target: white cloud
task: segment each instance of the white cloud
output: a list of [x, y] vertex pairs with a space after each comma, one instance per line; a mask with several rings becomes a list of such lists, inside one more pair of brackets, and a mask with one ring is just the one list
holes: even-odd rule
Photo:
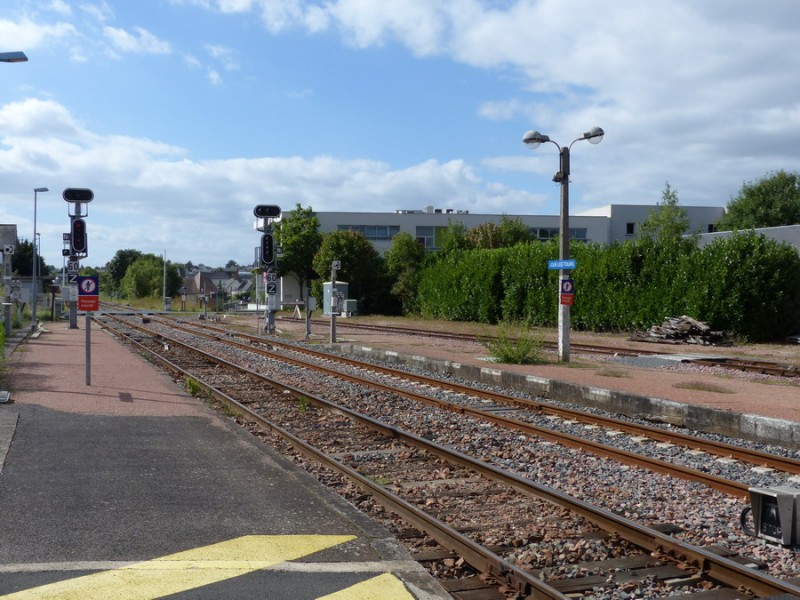
[[[0, 106], [0, 169], [5, 184], [0, 191], [0, 221], [20, 223], [21, 233], [30, 227], [29, 207], [17, 199], [27, 195], [33, 181], [55, 191], [68, 187], [90, 187], [96, 192], [88, 220], [91, 253], [87, 264], [103, 265], [118, 249], [133, 248], [158, 254], [167, 246], [173, 259], [218, 264], [223, 256], [245, 262], [252, 256], [252, 248], [258, 241], [252, 230], [252, 207], [263, 202], [263, 190], [270, 190], [271, 197], [292, 199], [285, 208], [290, 210], [297, 202], [316, 210], [387, 211], [431, 205], [461, 209], [506, 212], [510, 202], [533, 207], [542, 199], [501, 186], [481, 181], [472, 167], [459, 159], [446, 162], [431, 160], [395, 170], [382, 161], [337, 159], [329, 156], [240, 158], [202, 161], [192, 160], [184, 148], [136, 137], [99, 135], [81, 126], [65, 107], [53, 101], [32, 100]], [[41, 198], [40, 225], [44, 240], [60, 239], [60, 232], [67, 223], [65, 207], [54, 211], [55, 195]], [[46, 256], [51, 265], [55, 260], [51, 251]]]
[[207, 44], [206, 49], [210, 56], [219, 61], [223, 65], [226, 70], [231, 71], [239, 70], [240, 66], [235, 57], [237, 53], [232, 49], [221, 45]]
[[143, 54], [168, 54], [173, 51], [169, 43], [159, 39], [158, 37], [144, 29], [139, 27], [134, 28], [135, 33], [131, 33], [123, 29], [107, 26], [103, 28], [103, 34], [111, 43], [114, 49], [118, 50], [124, 53]]
[[42, 25], [26, 19], [17, 22], [0, 18], [0, 40], [14, 40], [14, 48], [23, 48], [30, 50], [37, 48], [75, 34], [75, 30], [72, 25], [65, 23], [60, 23], [53, 25]]

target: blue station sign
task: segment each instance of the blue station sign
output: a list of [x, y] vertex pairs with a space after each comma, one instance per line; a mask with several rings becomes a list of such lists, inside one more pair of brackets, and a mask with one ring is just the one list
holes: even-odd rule
[[548, 260], [548, 270], [568, 270], [576, 268], [576, 259], [567, 259], [565, 260]]

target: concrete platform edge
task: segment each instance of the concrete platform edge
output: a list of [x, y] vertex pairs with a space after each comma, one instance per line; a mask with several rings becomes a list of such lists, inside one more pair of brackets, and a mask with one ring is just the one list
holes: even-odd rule
[[592, 387], [541, 377], [535, 377], [508, 372], [495, 367], [478, 367], [445, 360], [438, 360], [418, 355], [405, 354], [351, 344], [335, 346], [338, 351], [392, 364], [401, 364], [492, 385], [500, 385], [512, 389], [562, 401], [589, 406], [622, 414], [630, 417], [661, 421], [691, 429], [793, 448], [800, 448], [800, 422], [791, 421], [686, 404], [660, 398], [643, 396], [621, 391]]

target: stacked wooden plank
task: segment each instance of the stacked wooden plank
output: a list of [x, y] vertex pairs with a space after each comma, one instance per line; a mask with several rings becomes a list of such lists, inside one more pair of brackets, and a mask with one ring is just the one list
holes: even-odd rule
[[732, 345], [724, 332], [712, 331], [709, 325], [705, 323], [684, 315], [679, 317], [667, 317], [661, 325], [652, 325], [645, 334], [634, 336], [634, 340], [677, 344], [681, 343], [703, 345]]

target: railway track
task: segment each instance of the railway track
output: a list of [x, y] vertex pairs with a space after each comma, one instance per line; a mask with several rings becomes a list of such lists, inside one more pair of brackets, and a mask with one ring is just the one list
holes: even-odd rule
[[[244, 341], [239, 347], [281, 360], [291, 361], [304, 366], [310, 366], [308, 358], [313, 359], [324, 372], [335, 377], [345, 377], [356, 383], [391, 389], [394, 383], [381, 384], [372, 378], [346, 374], [335, 366], [353, 368], [359, 373], [377, 374], [393, 382], [399, 379], [411, 380], [420, 386], [442, 388], [452, 393], [445, 402], [407, 391], [408, 396], [462, 413], [471, 415], [575, 447], [591, 450], [627, 463], [661, 472], [669, 468], [640, 455], [630, 456], [624, 452], [615, 453], [610, 445], [597, 442], [598, 436], [593, 439], [585, 435], [581, 437], [552, 431], [552, 427], [538, 427], [530, 422], [535, 418], [539, 422], [553, 422], [550, 418], [583, 424], [590, 427], [601, 427], [613, 434], [603, 436], [608, 443], [619, 432], [660, 443], [683, 447], [687, 449], [727, 459], [733, 459], [764, 468], [800, 475], [800, 459], [734, 445], [683, 433], [672, 428], [666, 429], [567, 407], [552, 403], [513, 395], [354, 359], [272, 339], [267, 342], [270, 348], [282, 350], [280, 352], [264, 349], [264, 338], [210, 325], [159, 317], [161, 321], [183, 331], [234, 344], [233, 337]], [[732, 486], [727, 482], [717, 484], [712, 477], [701, 473], [687, 476], [728, 493], [743, 496], [747, 494], [747, 485]], [[305, 357], [299, 360], [290, 358], [292, 354]], [[596, 430], [583, 428], [584, 434]]]
[[[758, 596], [799, 592], [792, 584], [766, 577], [765, 583], [743, 582], [753, 576], [763, 576], [733, 560], [681, 542], [657, 530], [639, 525], [606, 510], [594, 507], [488, 463], [485, 457], [477, 458], [453, 449], [453, 444], [433, 442], [425, 437], [310, 392], [275, 381], [281, 393], [264, 394], [264, 378], [252, 369], [228, 376], [221, 373], [234, 367], [230, 361], [204, 356], [201, 361], [209, 361], [205, 376], [198, 362], [198, 350], [189, 350], [182, 341], [153, 331], [131, 333], [131, 323], [126, 338], [138, 338], [150, 354], [187, 355], [188, 368], [170, 361], [169, 368], [205, 382], [204, 386], [262, 426], [288, 436], [290, 443], [359, 485], [418, 528], [520, 597], [566, 597], [562, 594], [604, 587], [599, 579], [613, 579], [611, 588], [651, 585], [662, 586], [671, 578], [690, 587], [717, 586], [719, 581], [730, 587], [748, 586]], [[592, 549], [598, 560], [583, 560], [577, 568], [603, 574], [583, 577], [576, 583], [573, 567], [543, 563], [539, 568], [521, 569], [503, 556], [475, 543], [475, 534], [466, 539], [462, 531], [501, 531], [509, 525], [507, 507], [525, 506], [523, 512], [512, 517], [514, 524], [527, 524], [524, 532], [516, 531], [512, 544], [533, 545], [530, 541], [553, 529], [553, 522], [576, 528], [556, 544]], [[350, 429], [352, 422], [379, 432], [381, 441], [372, 447], [360, 430]], [[496, 512], [506, 515], [501, 523], [487, 524], [486, 506], [504, 506]], [[610, 577], [607, 572], [612, 563], [625, 566], [627, 576]], [[423, 507], [437, 506], [433, 521], [418, 513], [421, 496]], [[211, 335], [214, 344], [230, 344], [229, 336], [217, 332]], [[608, 547], [596, 548], [586, 540], [601, 539]], [[277, 358], [245, 359], [261, 365]], [[496, 534], [492, 546], [503, 547], [503, 537]], [[461, 409], [475, 418], [487, 419], [487, 415]], [[473, 507], [477, 513], [467, 519], [467, 509]], [[531, 515], [549, 515], [545, 523]], [[416, 470], [418, 464], [434, 465], [423, 470]], [[540, 588], [541, 578], [554, 580]], [[316, 442], [312, 432], [325, 432]], [[284, 421], [273, 416], [289, 412]], [[247, 385], [242, 385], [242, 373], [246, 371]], [[544, 509], [540, 502], [560, 509]], [[447, 511], [454, 506], [460, 507], [456, 514]], [[418, 491], [403, 498], [409, 488]], [[312, 403], [316, 420], [310, 420]], [[418, 452], [435, 457], [422, 459]], [[411, 460], [399, 466], [399, 458]], [[376, 477], [388, 479], [376, 484]]]
[[[792, 378], [800, 376], [800, 368], [796, 365], [784, 364], [767, 361], [741, 359], [729, 357], [712, 358], [711, 357], [686, 359], [693, 364], [745, 372]], [[417, 328], [394, 326], [375, 325], [359, 323], [343, 323], [339, 320], [337, 327], [359, 331], [375, 331], [414, 336], [431, 337], [483, 343], [494, 340], [491, 337]], [[584, 344], [572, 342], [570, 346], [572, 351], [576, 353], [608, 355], [632, 358], [663, 355], [663, 350], [632, 349], [615, 346], [605, 346], [597, 344]], [[557, 342], [542, 341], [542, 346], [549, 351], [557, 351]], [[322, 328], [329, 323], [324, 320], [311, 321]], [[298, 321], [284, 316], [283, 320]]]

